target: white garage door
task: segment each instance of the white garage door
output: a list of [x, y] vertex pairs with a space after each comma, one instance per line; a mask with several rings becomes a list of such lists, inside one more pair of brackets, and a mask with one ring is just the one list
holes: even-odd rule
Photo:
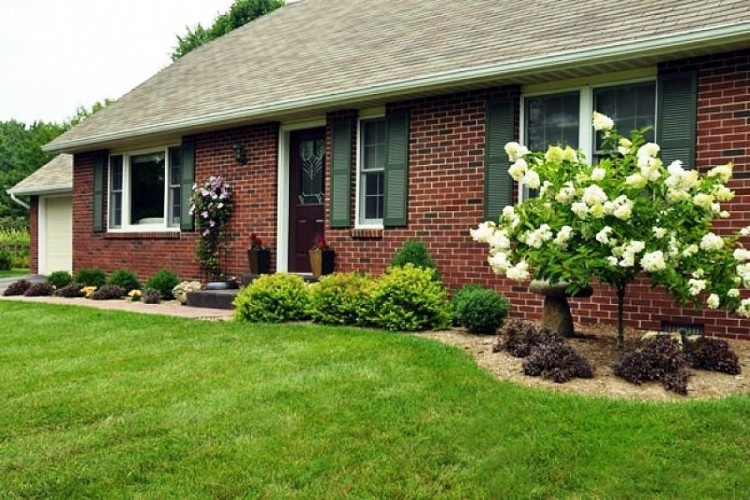
[[72, 271], [72, 199], [69, 195], [64, 197], [48, 197], [43, 199], [40, 208], [40, 232], [39, 245], [39, 274], [49, 274], [55, 271]]

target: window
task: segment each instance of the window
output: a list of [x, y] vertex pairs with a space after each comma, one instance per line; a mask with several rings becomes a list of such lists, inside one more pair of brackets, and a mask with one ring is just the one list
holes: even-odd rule
[[137, 230], [160, 229], [168, 227], [179, 227], [180, 220], [181, 178], [180, 148], [171, 148], [166, 150], [111, 156], [110, 160], [109, 207], [109, 228]]
[[578, 148], [580, 96], [578, 92], [566, 94], [526, 98], [526, 145], [531, 151], [544, 150], [550, 145], [556, 144]]
[[[601, 88], [594, 90], [594, 105], [593, 109], [608, 116], [614, 120], [620, 134], [627, 137], [631, 130], [643, 128], [647, 126], [652, 127], [645, 136], [646, 140], [653, 142], [655, 137], [655, 131], [656, 97], [655, 87], [653, 83]], [[595, 153], [600, 152], [602, 137], [600, 133], [596, 138]]]
[[359, 142], [360, 146], [359, 165], [359, 208], [358, 221], [360, 225], [383, 225], [384, 185], [386, 154], [386, 120], [382, 118], [360, 121], [360, 133]]

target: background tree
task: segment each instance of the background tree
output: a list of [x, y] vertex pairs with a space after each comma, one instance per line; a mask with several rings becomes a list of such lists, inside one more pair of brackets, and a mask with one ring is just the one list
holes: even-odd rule
[[187, 27], [187, 33], [183, 36], [177, 36], [178, 43], [171, 55], [172, 60], [175, 61], [197, 48], [238, 28], [284, 5], [284, 0], [236, 0], [228, 11], [218, 16], [210, 27], [206, 29], [199, 23], [193, 28]]

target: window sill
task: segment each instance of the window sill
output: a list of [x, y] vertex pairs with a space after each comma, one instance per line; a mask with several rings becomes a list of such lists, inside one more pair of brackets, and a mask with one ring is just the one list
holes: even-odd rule
[[367, 240], [371, 240], [382, 239], [384, 231], [382, 227], [371, 227], [369, 228], [354, 228], [351, 233], [352, 239]]
[[145, 231], [125, 232], [108, 232], [104, 234], [104, 239], [109, 240], [122, 240], [145, 239], [155, 240], [158, 239], [180, 239], [182, 234], [178, 231], [163, 230], [161, 231], [151, 231], [143, 232]]

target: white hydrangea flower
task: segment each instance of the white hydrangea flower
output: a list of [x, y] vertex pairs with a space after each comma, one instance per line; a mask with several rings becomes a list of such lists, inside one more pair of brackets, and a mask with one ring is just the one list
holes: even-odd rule
[[691, 279], [688, 281], [689, 289], [689, 294], [692, 296], [696, 296], [700, 294], [706, 288], [707, 284], [705, 280], [695, 279]]
[[510, 205], [508, 205], [503, 208], [502, 213], [502, 217], [508, 220], [512, 220], [516, 218], [516, 214], [515, 211], [514, 206]]
[[740, 281], [740, 283], [746, 287], [750, 287], [750, 263], [746, 263], [742, 264], [739, 264], [736, 269], [737, 273], [736, 274]]
[[540, 187], [541, 183], [538, 173], [532, 170], [528, 170], [523, 177], [522, 182], [530, 188], [533, 189], [537, 189]]
[[667, 193], [667, 200], [669, 204], [674, 204], [690, 199], [691, 197], [688, 191], [680, 189], [672, 190], [671, 188]]
[[716, 199], [720, 202], [728, 202], [732, 200], [735, 196], [735, 192], [729, 189], [723, 185], [717, 185], [714, 189], [712, 193]]
[[632, 142], [626, 138], [623, 137], [619, 139], [617, 150], [619, 154], [623, 156], [627, 155], [630, 151], [630, 149], [632, 146]]
[[724, 245], [724, 241], [721, 237], [711, 232], [702, 237], [700, 244], [700, 248], [707, 251], [714, 250], [720, 250]]
[[517, 182], [521, 182], [528, 169], [528, 164], [523, 158], [519, 158], [512, 164], [508, 171], [509, 175]]
[[595, 111], [593, 114], [593, 126], [596, 131], [611, 131], [614, 127], [614, 121], [609, 117], [603, 114], [599, 113]]
[[740, 297], [740, 293], [739, 289], [735, 288], [733, 288], [729, 290], [728, 289], [727, 296], [731, 298], [736, 298]]
[[705, 272], [702, 268], [698, 268], [693, 272], [691, 274], [692, 277], [698, 279], [703, 278], [705, 274]]
[[596, 167], [598, 168], [594, 168], [591, 175], [591, 179], [594, 181], [600, 181], [604, 179], [606, 175], [606, 171], [604, 168]]
[[488, 243], [494, 232], [496, 227], [495, 222], [490, 221], [480, 223], [476, 229], [471, 229], [470, 232], [472, 239], [477, 242]]
[[584, 189], [582, 200], [586, 205], [591, 206], [597, 204], [604, 204], [607, 200], [607, 194], [599, 185], [593, 184]]
[[547, 180], [545, 180], [539, 189], [539, 192], [540, 196], [544, 196], [545, 194], [549, 189], [549, 188], [553, 186], [553, 183]]
[[649, 182], [654, 182], [661, 178], [661, 172], [659, 168], [661, 165], [661, 160], [657, 158], [643, 156], [638, 158], [638, 166], [639, 166], [641, 175]]
[[545, 161], [555, 164], [560, 164], [564, 159], [565, 154], [563, 149], [558, 146], [550, 146], [545, 154]]
[[510, 248], [511, 243], [506, 230], [496, 230], [489, 238], [487, 242], [489, 244], [491, 251], [498, 250], [505, 250]]
[[504, 252], [495, 252], [488, 257], [488, 262], [491, 267], [495, 273], [500, 274], [505, 273], [508, 268], [512, 265], [508, 258], [508, 254]]
[[733, 253], [734, 258], [739, 261], [742, 262], [749, 261], [750, 259], [750, 251], [749, 251], [745, 249], [735, 249]]
[[612, 256], [608, 256], [607, 259], [610, 265], [613, 266], [613, 267], [618, 265], [619, 259], [616, 257]]
[[750, 226], [745, 226], [747, 227], [743, 227], [739, 232], [739, 235], [745, 237], [750, 236]]
[[506, 272], [507, 278], [517, 281], [524, 281], [529, 279], [530, 275], [528, 269], [528, 264], [522, 260], [514, 266], [509, 267]]
[[539, 228], [529, 233], [526, 237], [526, 244], [534, 248], [541, 248], [543, 244], [553, 238], [553, 233], [550, 226], [547, 224], [542, 224]]
[[698, 245], [694, 244], [692, 244], [683, 250], [682, 255], [685, 257], [689, 257], [698, 253], [699, 249]]
[[595, 237], [598, 242], [604, 245], [609, 245], [610, 243], [609, 235], [612, 233], [613, 229], [609, 226], [605, 226], [604, 228], [597, 233]]
[[565, 146], [567, 147], [563, 150], [563, 160], [571, 162], [576, 164], [579, 160], [577, 151], [569, 146]]
[[581, 202], [576, 202], [571, 205], [571, 211], [581, 219], [585, 219], [588, 213], [588, 207], [585, 203]]
[[572, 226], [564, 225], [560, 230], [554, 239], [554, 243], [560, 247], [564, 247], [571, 238], [573, 233]]
[[633, 202], [631, 200], [627, 200], [627, 201], [616, 208], [613, 213], [614, 216], [621, 220], [627, 221], [631, 218], [633, 206]]
[[565, 183], [565, 184], [555, 196], [555, 198], [559, 203], [568, 204], [572, 202], [576, 195], [576, 190], [571, 180]]
[[655, 158], [660, 150], [660, 145], [653, 143], [646, 143], [639, 148], [637, 152], [637, 157], [645, 156]]
[[729, 163], [728, 164], [714, 167], [705, 175], [710, 178], [717, 177], [719, 178], [720, 182], [725, 183], [732, 178], [733, 163]]
[[647, 183], [647, 179], [640, 174], [636, 173], [626, 177], [625, 181], [627, 185], [629, 185], [639, 189], [643, 188]]
[[666, 267], [666, 263], [664, 259], [664, 255], [662, 251], [657, 250], [653, 252], [646, 252], [641, 259], [640, 264], [643, 269], [648, 272], [656, 272], [664, 270]]
[[741, 301], [740, 305], [737, 310], [738, 315], [739, 315], [746, 318], [750, 318], [750, 299], [745, 299]]
[[589, 208], [589, 212], [594, 218], [599, 219], [603, 218], [606, 214], [606, 211], [603, 205], [598, 203]]
[[720, 303], [720, 299], [718, 295], [716, 294], [710, 294], [706, 302], [708, 308], [712, 309], [716, 309], [719, 307]]
[[699, 207], [707, 210], [711, 209], [711, 205], [712, 205], [714, 201], [714, 196], [703, 193], [698, 193], [693, 198], [693, 204]]
[[657, 239], [661, 239], [665, 237], [668, 231], [664, 228], [659, 227], [655, 227], [651, 229], [653, 230], [654, 235]]
[[504, 148], [509, 157], [510, 161], [514, 162], [519, 159], [524, 157], [529, 151], [526, 146], [522, 145], [517, 142], [508, 142]]
[[731, 217], [731, 213], [725, 210], [723, 210], [719, 212], [719, 217], [723, 219], [726, 219]]

